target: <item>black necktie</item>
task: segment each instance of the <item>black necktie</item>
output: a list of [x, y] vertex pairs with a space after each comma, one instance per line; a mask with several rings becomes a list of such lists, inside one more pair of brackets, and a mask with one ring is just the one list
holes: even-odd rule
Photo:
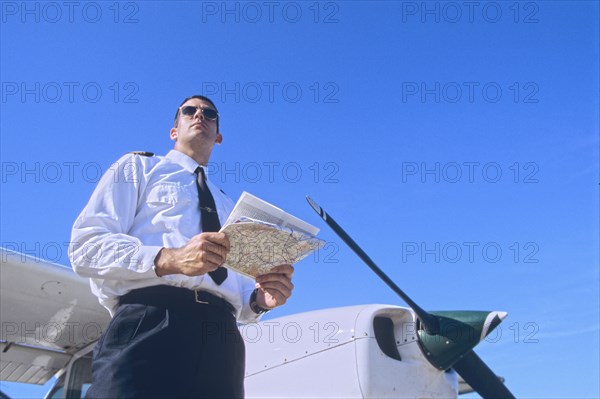
[[[200, 208], [201, 212], [201, 216], [202, 232], [218, 232], [221, 228], [215, 203], [214, 198], [207, 186], [205, 174], [203, 168], [199, 166], [196, 169], [194, 173], [197, 175], [196, 182], [198, 190]], [[223, 267], [219, 267], [214, 271], [208, 273], [217, 285], [220, 285], [227, 277], [227, 269]]]

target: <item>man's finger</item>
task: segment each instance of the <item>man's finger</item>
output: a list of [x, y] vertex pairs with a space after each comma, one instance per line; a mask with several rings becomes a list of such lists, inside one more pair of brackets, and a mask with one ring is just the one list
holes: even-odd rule
[[261, 275], [256, 277], [256, 282], [262, 284], [264, 284], [270, 282], [280, 282], [291, 288], [293, 288], [293, 284], [291, 283], [291, 279], [288, 275], [279, 273], [269, 273], [267, 274]]
[[270, 290], [266, 292], [268, 293], [267, 294], [273, 296], [271, 297], [275, 299], [277, 307], [282, 305], [290, 298], [291, 294], [287, 295], [279, 291], [275, 290]]
[[208, 265], [212, 266], [213, 265], [220, 266], [224, 263], [226, 258], [223, 254], [214, 252], [204, 251], [201, 256], [201, 262]]
[[216, 254], [225, 258], [229, 251], [229, 248], [223, 245], [208, 241], [202, 241], [199, 245], [199, 249], [204, 252]]
[[257, 284], [257, 288], [261, 289], [267, 292], [272, 294], [277, 293], [284, 297], [290, 297], [293, 289], [293, 284], [290, 282], [268, 281], [270, 282], [261, 283]]
[[284, 275], [287, 279], [291, 280], [294, 272], [294, 270], [293, 266], [289, 265], [280, 265], [272, 268], [269, 273], [266, 273], [257, 277], [257, 281], [262, 278], [267, 276], [276, 275]]
[[279, 277], [277, 278], [267, 279], [260, 282], [258, 282], [261, 286], [266, 287], [275, 287], [275, 288], [280, 286], [285, 287], [286, 290], [292, 291], [294, 287], [294, 284], [288, 279], [280, 275], [274, 275], [274, 277]]
[[220, 245], [226, 247], [228, 251], [230, 247], [230, 243], [228, 238], [226, 234], [225, 233], [213, 232], [207, 232], [199, 234], [199, 238], [202, 240], [205, 240], [210, 242], [214, 244]]

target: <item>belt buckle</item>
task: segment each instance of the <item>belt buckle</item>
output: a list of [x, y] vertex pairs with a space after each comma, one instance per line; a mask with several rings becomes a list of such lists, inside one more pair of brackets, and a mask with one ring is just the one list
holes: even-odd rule
[[195, 302], [198, 303], [203, 304], [207, 304], [208, 306], [209, 302], [204, 301], [200, 300], [198, 296], [199, 292], [198, 290], [194, 290], [195, 296]]

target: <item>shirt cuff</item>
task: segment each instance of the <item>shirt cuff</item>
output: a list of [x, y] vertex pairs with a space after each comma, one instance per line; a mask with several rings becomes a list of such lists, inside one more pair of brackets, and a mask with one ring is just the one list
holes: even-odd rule
[[257, 314], [251, 309], [249, 304], [251, 295], [254, 290], [253, 286], [252, 289], [244, 292], [243, 298], [243, 302], [242, 307], [238, 320], [241, 323], [254, 323], [259, 321], [264, 313], [262, 314]]
[[140, 249], [138, 254], [137, 271], [143, 274], [147, 274], [153, 277], [157, 277], [155, 269], [155, 260], [158, 254], [163, 247], [159, 246], [145, 246]]

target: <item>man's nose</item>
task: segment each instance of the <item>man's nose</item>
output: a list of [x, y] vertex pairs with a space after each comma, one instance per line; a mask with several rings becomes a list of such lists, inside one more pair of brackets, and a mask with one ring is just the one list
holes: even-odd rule
[[204, 118], [204, 116], [202, 112], [201, 108], [197, 108], [195, 115], [194, 113], [194, 118], [199, 118], [197, 119], [203, 120]]

